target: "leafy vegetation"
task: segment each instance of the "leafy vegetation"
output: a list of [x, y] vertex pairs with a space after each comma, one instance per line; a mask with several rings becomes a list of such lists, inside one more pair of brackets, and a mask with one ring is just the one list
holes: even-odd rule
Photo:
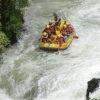
[[8, 39], [6, 35], [2, 32], [0, 32], [0, 53], [1, 53], [5, 51], [7, 46], [8, 46], [10, 41]]
[[[17, 39], [19, 35], [20, 37], [21, 33], [20, 31], [23, 26], [24, 20], [23, 16], [24, 14], [24, 10], [23, 8], [28, 5], [28, 0], [1, 0], [1, 4], [0, 15], [0, 22], [1, 20], [0, 25], [0, 31], [3, 31], [1, 32], [0, 33], [0, 37], [1, 35], [0, 41], [2, 41], [3, 39], [3, 43], [4, 42], [3, 38], [2, 40], [2, 33], [5, 38], [5, 41], [8, 42], [9, 45], [8, 39], [9, 40], [11, 45], [17, 42]], [[3, 46], [3, 44], [1, 45], [0, 43], [0, 46]], [[4, 46], [5, 48], [6, 43]]]

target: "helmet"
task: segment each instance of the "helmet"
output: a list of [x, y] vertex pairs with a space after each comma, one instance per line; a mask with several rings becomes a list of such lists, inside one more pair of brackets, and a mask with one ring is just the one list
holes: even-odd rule
[[57, 30], [56, 31], [56, 35], [62, 34], [61, 33], [61, 32]]
[[47, 28], [51, 27], [49, 26], [51, 25], [46, 25]]
[[59, 34], [56, 36], [60, 37], [63, 35]]
[[48, 34], [45, 32], [43, 32], [43, 35], [46, 36]]

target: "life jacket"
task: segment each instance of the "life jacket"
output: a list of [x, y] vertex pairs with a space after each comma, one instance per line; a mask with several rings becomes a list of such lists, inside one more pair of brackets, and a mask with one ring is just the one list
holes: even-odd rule
[[61, 28], [61, 33], [66, 33], [66, 31], [67, 25], [63, 25], [62, 30]]
[[65, 40], [63, 35], [61, 34], [60, 33], [57, 37], [58, 42], [60, 47], [61, 47], [64, 42], [65, 44]]
[[61, 34], [62, 33], [58, 30], [55, 31], [55, 32], [57, 36]]
[[62, 20], [60, 22], [60, 30], [62, 30], [65, 22], [66, 21]]
[[50, 32], [54, 34], [55, 32], [55, 27], [53, 26], [50, 27]]

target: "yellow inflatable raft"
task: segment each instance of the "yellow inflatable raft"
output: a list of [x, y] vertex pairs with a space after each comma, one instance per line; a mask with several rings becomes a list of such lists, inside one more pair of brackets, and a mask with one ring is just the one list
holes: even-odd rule
[[40, 40], [40, 41], [39, 45], [40, 49], [45, 50], [51, 50], [49, 51], [53, 50], [54, 50], [54, 51], [67, 49], [73, 40], [73, 35], [71, 35], [67, 37], [64, 44], [63, 42], [62, 45], [60, 45], [56, 43], [45, 43]]
[[[43, 42], [42, 39], [41, 40], [40, 38], [39, 44], [39, 48], [43, 50], [46, 50], [53, 51], [51, 50], [55, 51], [59, 50], [63, 50], [69, 47], [69, 46], [73, 40], [74, 37], [76, 33], [74, 32], [69, 35], [65, 36], [64, 37], [64, 42], [60, 44], [59, 42], [52, 42], [54, 41], [48, 42]], [[59, 34], [59, 31], [58, 34], [55, 35], [56, 38]], [[41, 37], [42, 38], [43, 34], [43, 32]], [[61, 32], [60, 34], [62, 34]], [[62, 22], [63, 22], [63, 21], [62, 20]], [[69, 24], [70, 24], [70, 23], [69, 22]], [[65, 39], [65, 37], [66, 37], [66, 38]]]

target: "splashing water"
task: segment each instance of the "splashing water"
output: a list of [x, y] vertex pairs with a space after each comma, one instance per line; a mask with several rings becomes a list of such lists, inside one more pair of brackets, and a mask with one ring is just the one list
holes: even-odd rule
[[0, 90], [0, 100], [14, 100], [9, 97], [9, 96], [4, 93], [4, 91]]
[[[100, 44], [99, 46], [100, 40], [100, 5], [100, 1], [98, 0], [43, 0], [32, 0], [30, 6], [27, 10], [25, 14], [25, 19], [26, 21], [25, 26], [26, 26], [28, 31], [27, 31], [17, 45], [16, 45], [12, 47], [1, 57], [2, 59], [0, 63], [0, 85], [1, 91], [6, 91], [4, 92], [0, 92], [0, 100], [85, 100], [86, 91], [87, 85], [87, 81], [94, 77], [99, 77], [100, 79]], [[61, 50], [59, 54], [57, 53], [49, 53], [42, 51], [38, 49], [38, 40], [40, 36], [40, 33], [51, 18], [53, 12], [63, 12], [67, 19], [70, 20], [79, 35], [80, 38], [78, 40], [74, 40], [70, 47], [66, 50], [62, 51]], [[91, 98], [95, 98], [96, 96], [99, 100], [100, 98], [100, 92], [98, 89], [92, 96], [91, 94]]]

